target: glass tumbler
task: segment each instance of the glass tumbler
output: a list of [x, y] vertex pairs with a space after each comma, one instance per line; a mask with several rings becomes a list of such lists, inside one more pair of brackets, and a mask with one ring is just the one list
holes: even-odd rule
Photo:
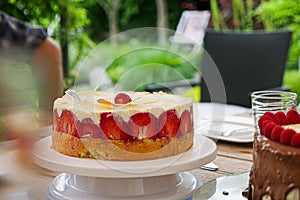
[[255, 128], [258, 133], [259, 130], [258, 125], [258, 121], [261, 116], [266, 112], [272, 112], [274, 113], [280, 111], [286, 112], [292, 109], [296, 109], [297, 105], [297, 94], [292, 92], [278, 91], [256, 91], [251, 94], [252, 110], [254, 120]]

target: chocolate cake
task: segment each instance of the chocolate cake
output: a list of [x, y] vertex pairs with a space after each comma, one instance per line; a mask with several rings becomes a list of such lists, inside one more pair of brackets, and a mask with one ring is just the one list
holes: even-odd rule
[[291, 110], [286, 114], [282, 112], [273, 113], [267, 112], [259, 119], [259, 132], [255, 134], [253, 153], [253, 166], [250, 172], [250, 182], [248, 196], [248, 200], [299, 200], [300, 178], [300, 136], [299, 132], [300, 122], [300, 115], [295, 110]]

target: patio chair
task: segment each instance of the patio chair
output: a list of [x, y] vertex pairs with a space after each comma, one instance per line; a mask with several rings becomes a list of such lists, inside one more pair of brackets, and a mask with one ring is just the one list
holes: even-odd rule
[[233, 104], [247, 107], [251, 107], [250, 94], [257, 90], [288, 90], [288, 88], [282, 88], [282, 82], [284, 73], [291, 39], [292, 32], [287, 30], [283, 30], [271, 32], [262, 31], [244, 32], [229, 31], [223, 32], [219, 32], [212, 30], [207, 30], [204, 39], [204, 48], [206, 51], [203, 55], [201, 63], [201, 101], [205, 102], [209, 101], [222, 103]]

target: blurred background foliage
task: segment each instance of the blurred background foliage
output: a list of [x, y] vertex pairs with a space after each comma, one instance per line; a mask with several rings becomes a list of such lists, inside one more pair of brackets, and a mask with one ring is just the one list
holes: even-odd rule
[[[163, 2], [166, 6], [167, 28], [175, 30], [183, 10], [197, 10], [210, 9], [212, 14], [211, 20], [208, 27], [219, 30], [237, 30], [250, 31], [260, 29], [271, 30], [285, 28], [293, 30], [294, 33], [287, 65], [287, 71], [293, 71], [294, 74], [298, 74], [300, 49], [299, 47], [300, 13], [300, 0], [185, 0], [138, 0], [49, 0], [45, 1], [41, 0], [0, 0], [0, 9], [13, 16], [20, 19], [36, 25], [40, 25], [48, 28], [48, 33], [60, 43], [62, 48], [66, 50], [66, 55], [68, 62], [63, 64], [69, 69], [65, 73], [65, 87], [70, 87], [74, 83], [74, 79], [78, 76], [78, 70], [84, 60], [91, 51], [101, 42], [109, 38], [112, 25], [110, 20], [113, 16], [110, 13], [116, 9], [115, 13], [117, 18], [116, 27], [118, 32], [122, 32], [128, 30], [141, 27], [156, 27], [158, 19], [157, 6]], [[181, 72], [184, 76], [189, 78], [194, 76], [195, 68], [190, 68], [188, 64], [179, 59], [171, 58], [166, 59], [166, 54], [162, 53], [152, 54], [149, 60], [144, 60], [144, 56], [142, 52], [136, 57], [130, 59], [126, 66], [121, 64], [124, 60], [120, 58], [109, 67], [108, 74], [115, 83], [124, 71], [129, 70], [131, 66], [140, 64], [148, 61], [161, 63], [175, 68]], [[287, 73], [283, 83], [300, 92], [299, 76]], [[122, 47], [118, 46], [108, 51], [112, 53], [126, 48], [126, 43], [122, 43]], [[184, 52], [188, 58], [193, 57], [186, 52]], [[127, 45], [132, 45], [129, 40]]]
[[233, 30], [240, 31], [264, 30], [289, 29], [293, 31], [292, 41], [289, 52], [283, 84], [291, 88], [291, 90], [300, 95], [300, 58], [299, 60], [300, 52], [300, 0], [234, 0], [230, 1], [226, 0], [222, 1], [218, 0], [210, 0], [212, 19], [211, 28], [218, 30]]
[[258, 19], [263, 23], [266, 30], [282, 29], [289, 29], [293, 31], [293, 36], [289, 54], [289, 58], [287, 64], [287, 69], [299, 69], [300, 41], [299, 42], [300, 34], [300, 0], [272, 0], [274, 1], [265, 2], [261, 3], [255, 13]]
[[293, 36], [288, 59], [287, 65], [287, 69], [299, 69], [299, 64], [300, 47], [299, 43], [300, 25], [300, 0], [261, 0], [263, 1], [255, 0], [232, 0], [230, 4], [228, 0], [222, 7], [218, 2], [221, 2], [217, 0], [211, 0], [212, 22], [212, 27], [217, 30], [226, 30], [230, 29], [238, 31], [246, 31], [259, 30], [263, 29], [269, 31], [267, 30], [284, 29], [289, 29], [293, 31]]

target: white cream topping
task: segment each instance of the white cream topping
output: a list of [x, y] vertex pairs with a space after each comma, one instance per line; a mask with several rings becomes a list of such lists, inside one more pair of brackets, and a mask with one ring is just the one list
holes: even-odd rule
[[292, 124], [288, 125], [283, 125], [282, 127], [285, 129], [293, 129], [296, 133], [300, 133], [300, 124]]
[[100, 113], [108, 112], [112, 112], [116, 113], [122, 117], [124, 121], [128, 122], [130, 117], [131, 116], [137, 113], [145, 112], [149, 112], [153, 114], [157, 117], [165, 111], [173, 109], [177, 111], [178, 116], [180, 116], [184, 110], [189, 110], [192, 105], [192, 98], [185, 98], [178, 95], [174, 95], [168, 94], [161, 92], [150, 93], [146, 92], [123, 92], [131, 96], [132, 102], [128, 104], [117, 106], [110, 106], [103, 104], [97, 102], [98, 99], [104, 99], [110, 102], [114, 103], [114, 97], [121, 91], [115, 92], [103, 92], [105, 91], [98, 92], [88, 91], [86, 92], [79, 92], [77, 93], [81, 100], [81, 103], [78, 103], [78, 101], [74, 101], [70, 95], [66, 94], [61, 98], [55, 99], [53, 110], [57, 109], [58, 115], [60, 116], [63, 109], [67, 109], [74, 113], [78, 120], [81, 120], [85, 118], [91, 118], [95, 122], [100, 122]]

